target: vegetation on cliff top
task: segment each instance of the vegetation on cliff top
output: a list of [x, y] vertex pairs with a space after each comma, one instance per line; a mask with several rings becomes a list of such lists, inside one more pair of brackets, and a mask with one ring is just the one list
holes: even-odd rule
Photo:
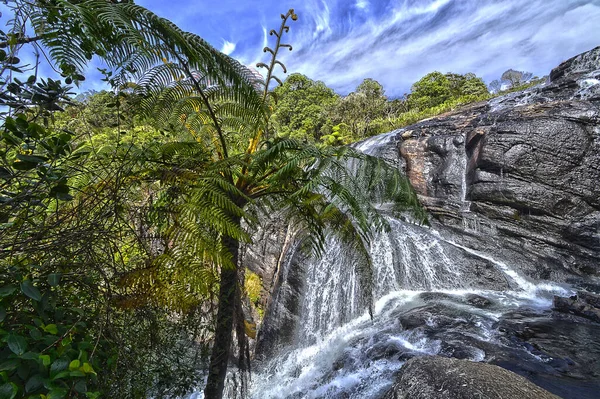
[[486, 100], [505, 93], [524, 89], [533, 85], [543, 82], [544, 78], [532, 78], [530, 74], [509, 70], [503, 74], [503, 79], [492, 82], [491, 93], [482, 79], [471, 73], [463, 74], [431, 72], [412, 85], [411, 92], [398, 99], [388, 99], [383, 86], [375, 80], [367, 78], [351, 93], [346, 96], [339, 96], [322, 82], [313, 80], [306, 76], [296, 73], [289, 76], [282, 85], [276, 88], [277, 107], [272, 117], [272, 125], [281, 137], [291, 137], [321, 145], [345, 145], [378, 134], [388, 132], [455, 109], [474, 102]]

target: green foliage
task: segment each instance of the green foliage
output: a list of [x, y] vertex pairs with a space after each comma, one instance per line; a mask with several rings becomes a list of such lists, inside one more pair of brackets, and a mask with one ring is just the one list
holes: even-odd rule
[[282, 85], [273, 90], [277, 100], [274, 112], [271, 119], [275, 130], [281, 137], [290, 137], [315, 143], [319, 141], [328, 122], [329, 116], [329, 109], [339, 101], [339, 97], [322, 82], [312, 80], [301, 74], [291, 74]]
[[261, 277], [249, 270], [246, 270], [246, 273], [244, 285], [247, 295], [251, 302], [257, 305], [260, 298], [261, 293], [262, 289], [262, 283], [260, 278]]
[[[372, 202], [392, 199], [401, 211], [410, 210], [424, 218], [408, 180], [382, 161], [361, 154], [347, 147], [317, 147], [302, 140], [268, 135], [271, 107], [278, 106], [268, 91], [275, 67], [284, 67], [277, 58], [278, 50], [292, 47], [281, 42], [289, 21], [298, 19], [293, 10], [283, 15], [275, 47], [264, 49], [272, 55], [265, 82], [236, 61], [212, 48], [204, 41], [131, 2], [84, 1], [15, 3], [17, 17], [30, 21], [38, 38], [17, 39], [14, 50], [4, 63], [12, 66], [17, 47], [38, 39], [44, 42], [66, 81], [77, 83], [85, 78], [81, 72], [95, 53], [106, 62], [105, 78], [117, 92], [92, 95], [76, 106], [64, 107], [68, 89], [60, 81], [20, 82], [6, 99], [17, 104], [3, 123], [0, 215], [3, 223], [0, 233], [2, 312], [2, 358], [9, 361], [0, 390], [9, 397], [26, 392], [56, 397], [95, 397], [99, 391], [108, 397], [133, 398], [182, 395], [201, 374], [212, 341], [206, 397], [220, 397], [230, 352], [233, 328], [238, 339], [238, 367], [243, 371], [248, 358], [240, 279], [239, 243], [249, 243], [260, 212], [279, 210], [306, 233], [306, 247], [318, 254], [322, 252], [327, 232], [336, 232], [365, 259], [357, 266], [364, 290], [372, 290], [372, 270], [366, 250], [375, 231], [387, 228], [386, 220]], [[358, 129], [323, 117], [323, 109], [306, 107], [307, 119], [299, 128], [316, 141], [326, 132], [332, 144], [347, 142], [359, 135], [372, 134], [370, 124], [387, 105], [382, 86], [366, 79], [352, 98]], [[328, 88], [297, 75], [298, 81], [308, 86], [286, 92], [290, 115], [294, 94], [309, 93], [324, 107], [338, 99]]]
[[383, 87], [376, 81], [372, 79], [365, 79], [362, 83], [358, 85], [356, 91], [351, 93], [340, 101], [333, 107], [332, 114], [333, 123], [338, 124], [343, 123], [347, 125], [351, 133], [353, 141], [368, 137], [381, 132], [372, 126], [372, 122], [379, 117], [383, 116], [387, 101]]
[[148, 236], [152, 229], [145, 217], [144, 208], [148, 199], [144, 180], [146, 149], [151, 151], [157, 140], [167, 140], [163, 134], [147, 126], [135, 126], [131, 107], [137, 99], [130, 96], [101, 93], [76, 108], [68, 97], [69, 88], [58, 81], [29, 79], [24, 82], [14, 79], [2, 69], [2, 84], [11, 88], [2, 97], [9, 110], [3, 116], [0, 145], [0, 336], [1, 391], [8, 397], [100, 397], [144, 398], [154, 394], [164, 397], [182, 395], [192, 388], [191, 382], [201, 379], [202, 361], [208, 351], [210, 312], [199, 312], [200, 302], [197, 298], [179, 314], [169, 313], [183, 308], [163, 305], [171, 301], [161, 297], [151, 302], [140, 296], [141, 286], [129, 282], [134, 271], [147, 268], [149, 262], [160, 250], [160, 237]]
[[[0, 340], [8, 345], [0, 351], [2, 376], [5, 390], [9, 385], [13, 392], [21, 396], [44, 395], [57, 398], [72, 397], [93, 398], [99, 396], [97, 369], [107, 361], [114, 360], [114, 353], [103, 352], [104, 342], [98, 337], [91, 335], [87, 323], [84, 319], [84, 310], [75, 304], [68, 306], [61, 305], [60, 283], [52, 275], [33, 272], [40, 266], [27, 265], [22, 262], [18, 265], [8, 266], [3, 265], [4, 272], [0, 275], [0, 284], [4, 293], [1, 302], [6, 315], [1, 323]], [[25, 277], [23, 273], [28, 273], [30, 277]], [[16, 288], [19, 280], [20, 289]]]
[[349, 144], [353, 142], [353, 136], [349, 126], [344, 123], [340, 123], [340, 124], [333, 126], [330, 134], [325, 135], [321, 137], [322, 142], [326, 145], [331, 146], [338, 146], [345, 145]]
[[426, 75], [412, 86], [408, 99], [412, 108], [420, 111], [439, 106], [450, 101], [455, 101], [463, 97], [480, 97], [488, 94], [487, 87], [481, 78], [477, 78], [474, 74], [470, 73], [463, 75], [455, 74], [451, 73], [443, 74], [439, 72], [433, 72]]
[[[50, 110], [55, 109], [46, 97], [40, 96], [32, 100], [44, 102], [38, 109], [20, 108], [29, 111], [5, 118], [0, 146], [2, 176], [0, 180], [2, 191], [0, 199], [0, 214], [2, 219], [0, 249], [3, 254], [0, 264], [1, 317], [0, 324], [0, 341], [7, 343], [0, 351], [3, 384], [0, 388], [9, 397], [42, 394], [51, 397], [97, 397], [98, 380], [95, 368], [103, 361], [107, 361], [113, 354], [95, 350], [103, 339], [90, 334], [84, 315], [85, 302], [91, 298], [85, 293], [69, 303], [64, 303], [64, 291], [72, 291], [63, 285], [69, 278], [63, 278], [63, 270], [56, 262], [60, 263], [60, 259], [44, 259], [43, 252], [52, 252], [52, 238], [48, 237], [51, 229], [43, 225], [52, 222], [48, 212], [56, 211], [61, 202], [74, 199], [68, 184], [74, 172], [70, 165], [88, 154], [84, 151], [78, 151], [72, 147], [72, 135], [63, 131], [56, 132], [36, 123], [38, 117], [46, 118]], [[15, 85], [24, 85], [16, 80]], [[56, 96], [53, 101], [62, 101]]]
[[451, 73], [444, 74], [432, 72], [421, 79], [412, 86], [412, 92], [404, 98], [388, 100], [383, 86], [373, 79], [365, 79], [355, 91], [344, 97], [339, 97], [321, 82], [315, 82], [302, 75], [292, 74], [275, 92], [278, 102], [272, 119], [274, 128], [280, 136], [289, 137], [329, 146], [346, 145], [373, 135], [390, 131], [451, 110], [468, 103], [488, 99], [490, 95], [482, 79], [471, 73], [463, 75]]

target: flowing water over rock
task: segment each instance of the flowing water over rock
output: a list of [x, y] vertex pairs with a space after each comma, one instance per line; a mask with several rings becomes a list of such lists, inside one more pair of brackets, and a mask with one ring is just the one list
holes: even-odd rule
[[[553, 295], [569, 296], [573, 291], [568, 285], [532, 281], [520, 274], [507, 262], [453, 241], [452, 233], [414, 224], [389, 216], [390, 232], [381, 234], [373, 240], [370, 253], [374, 265], [375, 295], [376, 303], [372, 320], [368, 315], [356, 268], [357, 259], [334, 238], [330, 238], [323, 258], [306, 261], [303, 298], [292, 344], [280, 347], [277, 357], [258, 364], [258, 372], [253, 376], [250, 396], [256, 398], [379, 398], [390, 388], [398, 371], [407, 359], [416, 356], [437, 354], [470, 360], [494, 362], [521, 373], [539, 373], [539, 384], [553, 380], [558, 372], [552, 363], [568, 362], [566, 355], [557, 359], [529, 344], [512, 332], [515, 325], [550, 319]], [[385, 152], [387, 146], [392, 145], [397, 134], [388, 134], [360, 143], [357, 147], [366, 153]], [[576, 391], [578, 398], [591, 397], [600, 384], [587, 381], [580, 384], [583, 388]], [[584, 334], [588, 344], [595, 341], [593, 326]]]
[[[303, 308], [298, 325], [296, 344], [283, 350], [279, 356], [262, 365], [253, 379], [251, 398], [378, 398], [392, 385], [395, 374], [407, 359], [414, 356], [438, 354], [481, 361], [505, 350], [498, 324], [506, 313], [525, 310], [542, 315], [550, 309], [553, 294], [570, 295], [569, 288], [549, 283], [536, 284], [525, 279], [505, 264], [454, 243], [443, 240], [435, 231], [391, 218], [392, 231], [374, 241], [371, 252], [375, 267], [376, 295], [377, 300], [372, 321], [367, 313], [360, 292], [359, 282], [352, 264], [353, 258], [333, 239], [324, 258], [309, 262]], [[472, 264], [473, 256], [495, 265], [494, 273], [504, 275], [503, 280], [514, 289], [499, 291], [473, 288], [474, 278], [462, 267]], [[510, 349], [521, 357], [545, 363], [539, 356], [516, 344]]]
[[371, 319], [360, 276], [361, 260], [331, 236], [322, 259], [308, 259], [297, 250], [298, 244], [285, 233], [281, 253], [271, 248], [254, 252], [250, 264], [270, 284], [267, 311], [258, 336], [255, 363], [249, 391], [250, 398], [381, 398], [391, 387], [401, 366], [413, 356], [435, 355], [495, 364], [517, 373], [561, 397], [577, 399], [597, 398], [600, 391], [600, 331], [598, 324], [577, 315], [552, 310], [553, 295], [570, 296], [579, 288], [600, 293], [600, 285], [594, 278], [600, 275], [600, 168], [600, 47], [566, 61], [553, 70], [547, 84], [501, 97], [357, 143], [354, 148], [392, 163], [406, 173], [424, 205], [433, 216], [431, 227], [416, 225], [401, 215], [387, 214], [391, 230], [373, 239], [370, 252], [374, 268], [374, 311]]

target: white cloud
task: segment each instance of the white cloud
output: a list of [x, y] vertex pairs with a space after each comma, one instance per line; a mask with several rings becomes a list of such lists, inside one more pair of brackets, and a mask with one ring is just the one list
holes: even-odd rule
[[[285, 35], [284, 42], [293, 45], [294, 52], [282, 51], [279, 56], [290, 72], [299, 72], [324, 82], [341, 93], [352, 91], [364, 78], [371, 77], [381, 82], [390, 96], [400, 95], [409, 90], [412, 83], [433, 70], [462, 73], [474, 72], [488, 82], [499, 77], [502, 72], [510, 68], [529, 71], [541, 76], [565, 59], [600, 45], [600, 0], [366, 0], [305, 0], [301, 2], [290, 0], [265, 0], [259, 3], [239, 0], [222, 0], [216, 8], [210, 8], [211, 16], [207, 25], [197, 25], [198, 19], [204, 18], [204, 11], [197, 17], [193, 11], [184, 19], [190, 25], [186, 28], [220, 46], [223, 36], [231, 41], [224, 41], [222, 51], [235, 56], [249, 66], [268, 58], [262, 51], [267, 38], [269, 47], [274, 45], [267, 29], [279, 27], [279, 11], [294, 7], [299, 17], [298, 21], [290, 24], [290, 33]], [[193, 10], [199, 9], [197, 4], [208, 0], [182, 0]], [[139, 0], [144, 3], [164, 4], [158, 0]]]
[[344, 34], [339, 34], [341, 27], [333, 24], [335, 8], [331, 8], [331, 33], [327, 38], [301, 35], [301, 53], [291, 57], [287, 63], [290, 70], [303, 73], [314, 79], [319, 79], [343, 93], [351, 91], [365, 78], [370, 77], [380, 81], [390, 95], [399, 95], [409, 90], [412, 83], [433, 70], [462, 73], [473, 72], [483, 77], [488, 82], [499, 77], [502, 72], [510, 68], [530, 71], [541, 76], [563, 60], [600, 44], [600, 4], [583, 1], [543, 0], [530, 0], [525, 4], [520, 0], [498, 0], [486, 4], [473, 0], [432, 0], [394, 3], [383, 14], [345, 28]]
[[229, 55], [234, 52], [236, 48], [236, 44], [228, 41], [224, 39], [224, 43], [221, 49], [221, 53], [222, 52], [225, 54]]
[[365, 0], [357, 0], [356, 5], [355, 3], [356, 8], [363, 10], [365, 10], [369, 8], [369, 2]]

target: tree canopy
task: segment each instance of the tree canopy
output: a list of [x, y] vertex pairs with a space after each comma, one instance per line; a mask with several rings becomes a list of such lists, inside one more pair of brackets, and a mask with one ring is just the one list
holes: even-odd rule
[[465, 97], [472, 97], [474, 98], [488, 95], [488, 91], [486, 86], [482, 79], [471, 73], [463, 75], [452, 73], [443, 74], [439, 72], [433, 72], [426, 75], [414, 84], [408, 97], [409, 103], [418, 109], [422, 110], [438, 106], [450, 100], [456, 100]]
[[276, 104], [272, 119], [275, 129], [280, 136], [307, 139], [313, 142], [318, 142], [323, 134], [328, 132], [324, 129], [328, 122], [330, 108], [339, 101], [339, 96], [330, 88], [320, 81], [314, 81], [303, 75], [295, 73], [288, 76], [282, 85], [274, 89]]

